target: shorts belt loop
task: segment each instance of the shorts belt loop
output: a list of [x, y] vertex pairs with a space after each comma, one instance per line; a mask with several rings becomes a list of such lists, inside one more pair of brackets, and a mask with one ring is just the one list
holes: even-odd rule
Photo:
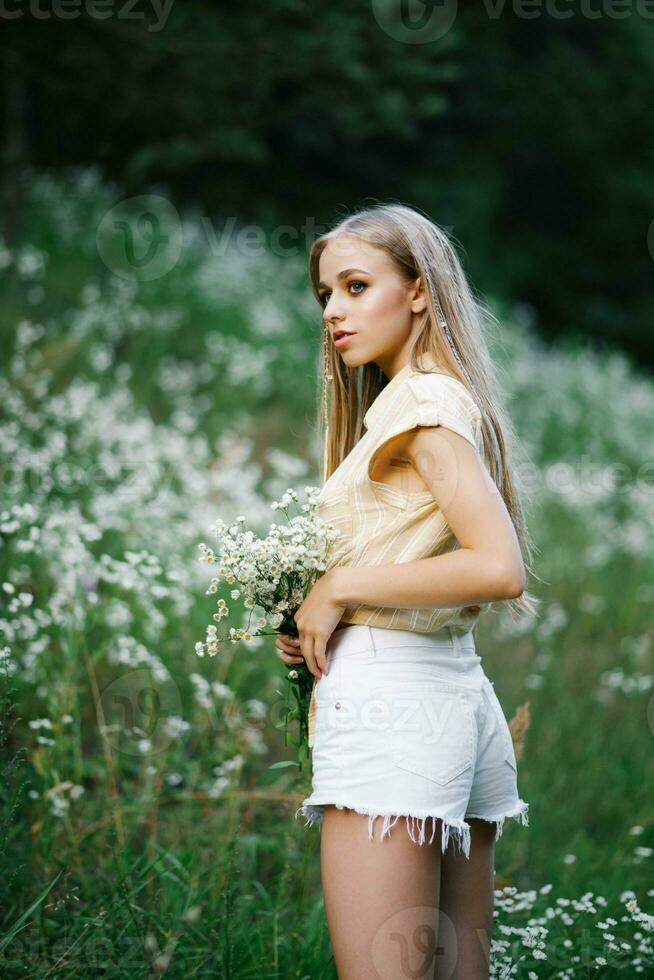
[[455, 658], [461, 656], [461, 643], [460, 636], [454, 632], [453, 628], [450, 626], [448, 627], [452, 641], [454, 653]]
[[371, 657], [376, 659], [377, 652], [374, 639], [374, 635], [372, 627], [367, 626], [369, 643], [369, 648], [371, 651]]

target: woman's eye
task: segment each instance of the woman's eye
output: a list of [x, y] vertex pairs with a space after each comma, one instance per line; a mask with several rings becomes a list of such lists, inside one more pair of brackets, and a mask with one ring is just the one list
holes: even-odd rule
[[[368, 284], [358, 279], [354, 279], [347, 284], [347, 289], [351, 296], [360, 296], [368, 288]], [[327, 306], [327, 304], [331, 295], [331, 290], [325, 290], [325, 292], [320, 294], [320, 301], [323, 306]], [[362, 289], [358, 289], [354, 292], [350, 292], [350, 286], [362, 286]]]
[[[361, 281], [352, 281], [348, 284], [347, 288], [351, 295], [360, 295], [367, 288], [367, 284]], [[323, 308], [327, 303], [331, 294], [331, 291], [326, 291], [321, 294], [320, 299]], [[349, 288], [353, 286], [360, 286], [363, 288], [352, 293]]]

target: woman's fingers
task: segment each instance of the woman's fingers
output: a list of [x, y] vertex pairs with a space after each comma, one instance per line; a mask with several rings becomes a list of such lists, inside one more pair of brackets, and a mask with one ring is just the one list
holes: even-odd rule
[[314, 653], [314, 640], [309, 636], [307, 635], [301, 638], [303, 656], [312, 674], [319, 680], [320, 680], [323, 675], [319, 666], [317, 665]]
[[304, 658], [300, 656], [296, 656], [287, 654], [279, 650], [278, 656], [286, 663], [291, 664], [295, 664], [303, 662]]
[[318, 668], [325, 676], [328, 674], [328, 670], [326, 648], [326, 641], [320, 638], [316, 638], [313, 649], [315, 661]]
[[298, 642], [297, 644], [293, 642], [294, 638], [279, 634], [275, 640], [275, 644], [278, 648], [280, 650], [286, 653], [297, 655], [301, 655], [301, 649]]
[[[305, 660], [311, 673], [319, 680], [326, 671], [317, 664], [314, 652], [314, 643], [309, 637], [305, 637], [303, 645], [300, 639], [283, 634], [278, 634], [275, 640], [275, 644], [279, 651], [280, 658], [286, 663], [299, 663]], [[323, 652], [323, 661], [325, 656]]]
[[292, 664], [302, 663], [304, 659], [301, 653], [301, 649], [298, 642], [297, 644], [293, 642], [295, 638], [281, 634], [280, 633], [275, 640], [275, 644], [279, 651], [278, 655], [285, 663]]

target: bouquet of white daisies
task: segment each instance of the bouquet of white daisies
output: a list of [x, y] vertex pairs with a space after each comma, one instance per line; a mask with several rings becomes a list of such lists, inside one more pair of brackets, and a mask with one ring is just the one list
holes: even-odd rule
[[[262, 539], [245, 527], [246, 517], [240, 516], [229, 526], [219, 518], [213, 528], [218, 541], [214, 549], [200, 542], [200, 560], [216, 567], [217, 574], [211, 580], [207, 595], [218, 593], [222, 582], [231, 587], [229, 597], [249, 610], [246, 627], [230, 626], [227, 635], [220, 636], [214, 623], [207, 626], [206, 641], [195, 643], [197, 656], [215, 656], [224, 643], [249, 642], [254, 636], [282, 634], [298, 637], [294, 616], [314, 583], [325, 571], [332, 544], [340, 533], [317, 515], [319, 487], [305, 486], [307, 501], [300, 506], [302, 513], [290, 518], [288, 509], [292, 502], [298, 503], [298, 494], [289, 488], [280, 500], [272, 502], [271, 509], [283, 511], [288, 524], [271, 524], [267, 536]], [[299, 724], [298, 754], [300, 766], [308, 754], [308, 711], [314, 678], [304, 661], [299, 667], [289, 667], [287, 678], [296, 702], [295, 706], [286, 710], [284, 717], [285, 744], [288, 744], [288, 722], [295, 719]], [[212, 618], [217, 623], [231, 614], [225, 596], [216, 599], [217, 609]]]

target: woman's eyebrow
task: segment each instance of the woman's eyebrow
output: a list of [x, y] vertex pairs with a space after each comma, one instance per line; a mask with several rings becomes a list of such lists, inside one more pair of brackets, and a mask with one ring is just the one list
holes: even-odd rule
[[[337, 275], [337, 280], [341, 280], [345, 278], [354, 273], [362, 273], [366, 275], [371, 275], [366, 270], [354, 268], [350, 268], [341, 271]], [[325, 282], [319, 281], [319, 288], [327, 288]]]

